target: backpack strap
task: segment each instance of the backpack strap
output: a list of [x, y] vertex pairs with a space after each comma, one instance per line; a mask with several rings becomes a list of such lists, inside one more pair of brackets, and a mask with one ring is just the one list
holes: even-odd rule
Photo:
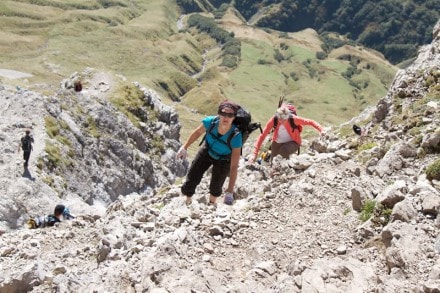
[[278, 123], [278, 118], [275, 114], [274, 116], [274, 122], [273, 129], [274, 131], [277, 127]]
[[211, 124], [207, 131], [205, 133], [199, 144], [199, 146], [201, 146], [205, 140], [208, 133], [211, 133], [214, 128], [218, 120], [220, 119], [218, 117], [214, 118], [211, 122]]
[[234, 130], [228, 137], [226, 142], [212, 134], [212, 130], [213, 130], [219, 120], [219, 119], [217, 116], [211, 123], [210, 127], [208, 129], [205, 133], [203, 139], [200, 141], [199, 146], [206, 140], [206, 137], [208, 133], [210, 134], [216, 139], [224, 143], [225, 144], [232, 150], [231, 143], [232, 139], [237, 135], [240, 133], [240, 129], [235, 125], [235, 129]]
[[[232, 139], [236, 136], [241, 132], [239, 128], [236, 126], [233, 132], [228, 136], [227, 143], [228, 146], [231, 150], [232, 151], [231, 143]], [[242, 153], [242, 147], [241, 149], [241, 155]]]
[[[217, 117], [212, 120], [210, 127], [208, 128], [199, 144], [199, 146], [203, 144], [204, 141], [206, 141], [206, 145], [208, 146], [208, 149], [210, 147], [208, 141], [207, 143], [207, 138], [208, 132], [215, 139], [228, 146], [228, 147], [232, 152], [231, 142], [232, 140], [240, 131], [236, 125], [235, 128], [233, 132], [228, 136], [227, 141], [225, 141], [216, 135], [213, 134], [212, 131], [216, 125], [219, 120], [219, 117]], [[216, 154], [220, 157], [226, 158], [231, 155], [225, 155], [227, 156]], [[211, 151], [215, 152], [211, 149]]]
[[[289, 117], [289, 119], [288, 120], [290, 125], [292, 129], [292, 132], [296, 129], [300, 130], [298, 126], [295, 124], [294, 119], [293, 117]], [[277, 128], [278, 124], [278, 118], [275, 114], [274, 119], [273, 131], [274, 130]]]
[[290, 125], [292, 129], [292, 133], [295, 129], [298, 129], [299, 132], [299, 127], [295, 124], [294, 119], [293, 117], [289, 117], [289, 118], [288, 120]]

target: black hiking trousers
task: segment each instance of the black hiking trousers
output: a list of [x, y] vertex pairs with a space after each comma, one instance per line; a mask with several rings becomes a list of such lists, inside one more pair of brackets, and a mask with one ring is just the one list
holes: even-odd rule
[[226, 179], [229, 175], [230, 169], [230, 160], [216, 160], [209, 156], [208, 152], [208, 148], [205, 144], [198, 152], [196, 156], [192, 162], [187, 175], [186, 180], [182, 186], [181, 189], [182, 194], [190, 197], [194, 195], [196, 188], [200, 183], [202, 179], [205, 172], [212, 166], [212, 172], [209, 189], [211, 195], [218, 197], [222, 195], [222, 191], [223, 185]]
[[31, 151], [32, 150], [27, 150], [29, 151], [23, 151], [23, 158], [25, 162], [24, 165], [27, 166], [28, 166], [28, 162], [30, 157]]

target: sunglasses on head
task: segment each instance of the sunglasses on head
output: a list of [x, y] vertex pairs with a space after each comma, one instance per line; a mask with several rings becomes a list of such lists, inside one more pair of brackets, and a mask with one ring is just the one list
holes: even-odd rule
[[217, 113], [221, 116], [231, 118], [235, 117], [235, 114], [233, 113], [229, 113], [220, 111]]

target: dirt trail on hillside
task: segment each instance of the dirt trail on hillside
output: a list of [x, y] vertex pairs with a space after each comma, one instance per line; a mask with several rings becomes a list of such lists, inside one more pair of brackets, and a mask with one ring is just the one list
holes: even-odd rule
[[32, 74], [22, 72], [13, 70], [5, 69], [1, 69], [0, 67], [0, 77], [2, 77], [10, 79], [16, 79], [23, 78], [32, 77]]
[[23, 151], [17, 152], [20, 145], [20, 138], [24, 135], [24, 131], [27, 127], [31, 129], [31, 133], [34, 138], [33, 150], [29, 162], [29, 170], [34, 177], [35, 173], [37, 159], [44, 150], [45, 146], [45, 140], [47, 136], [44, 125], [44, 114], [45, 112], [44, 99], [40, 97], [36, 98], [35, 93], [31, 93], [24, 89], [20, 89], [15, 92], [11, 92], [4, 90], [0, 92], [0, 102], [2, 106], [0, 110], [1, 119], [0, 120], [0, 126], [2, 138], [2, 147], [4, 151], [1, 155], [2, 164], [0, 166], [0, 177], [12, 180], [18, 176], [24, 174], [23, 162]]

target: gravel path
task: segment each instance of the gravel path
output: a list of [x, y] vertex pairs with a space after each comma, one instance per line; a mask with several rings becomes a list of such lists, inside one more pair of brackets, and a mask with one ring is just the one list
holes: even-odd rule
[[31, 74], [13, 70], [5, 69], [0, 69], [0, 77], [2, 77], [10, 79], [15, 79], [32, 77], [33, 75]]

